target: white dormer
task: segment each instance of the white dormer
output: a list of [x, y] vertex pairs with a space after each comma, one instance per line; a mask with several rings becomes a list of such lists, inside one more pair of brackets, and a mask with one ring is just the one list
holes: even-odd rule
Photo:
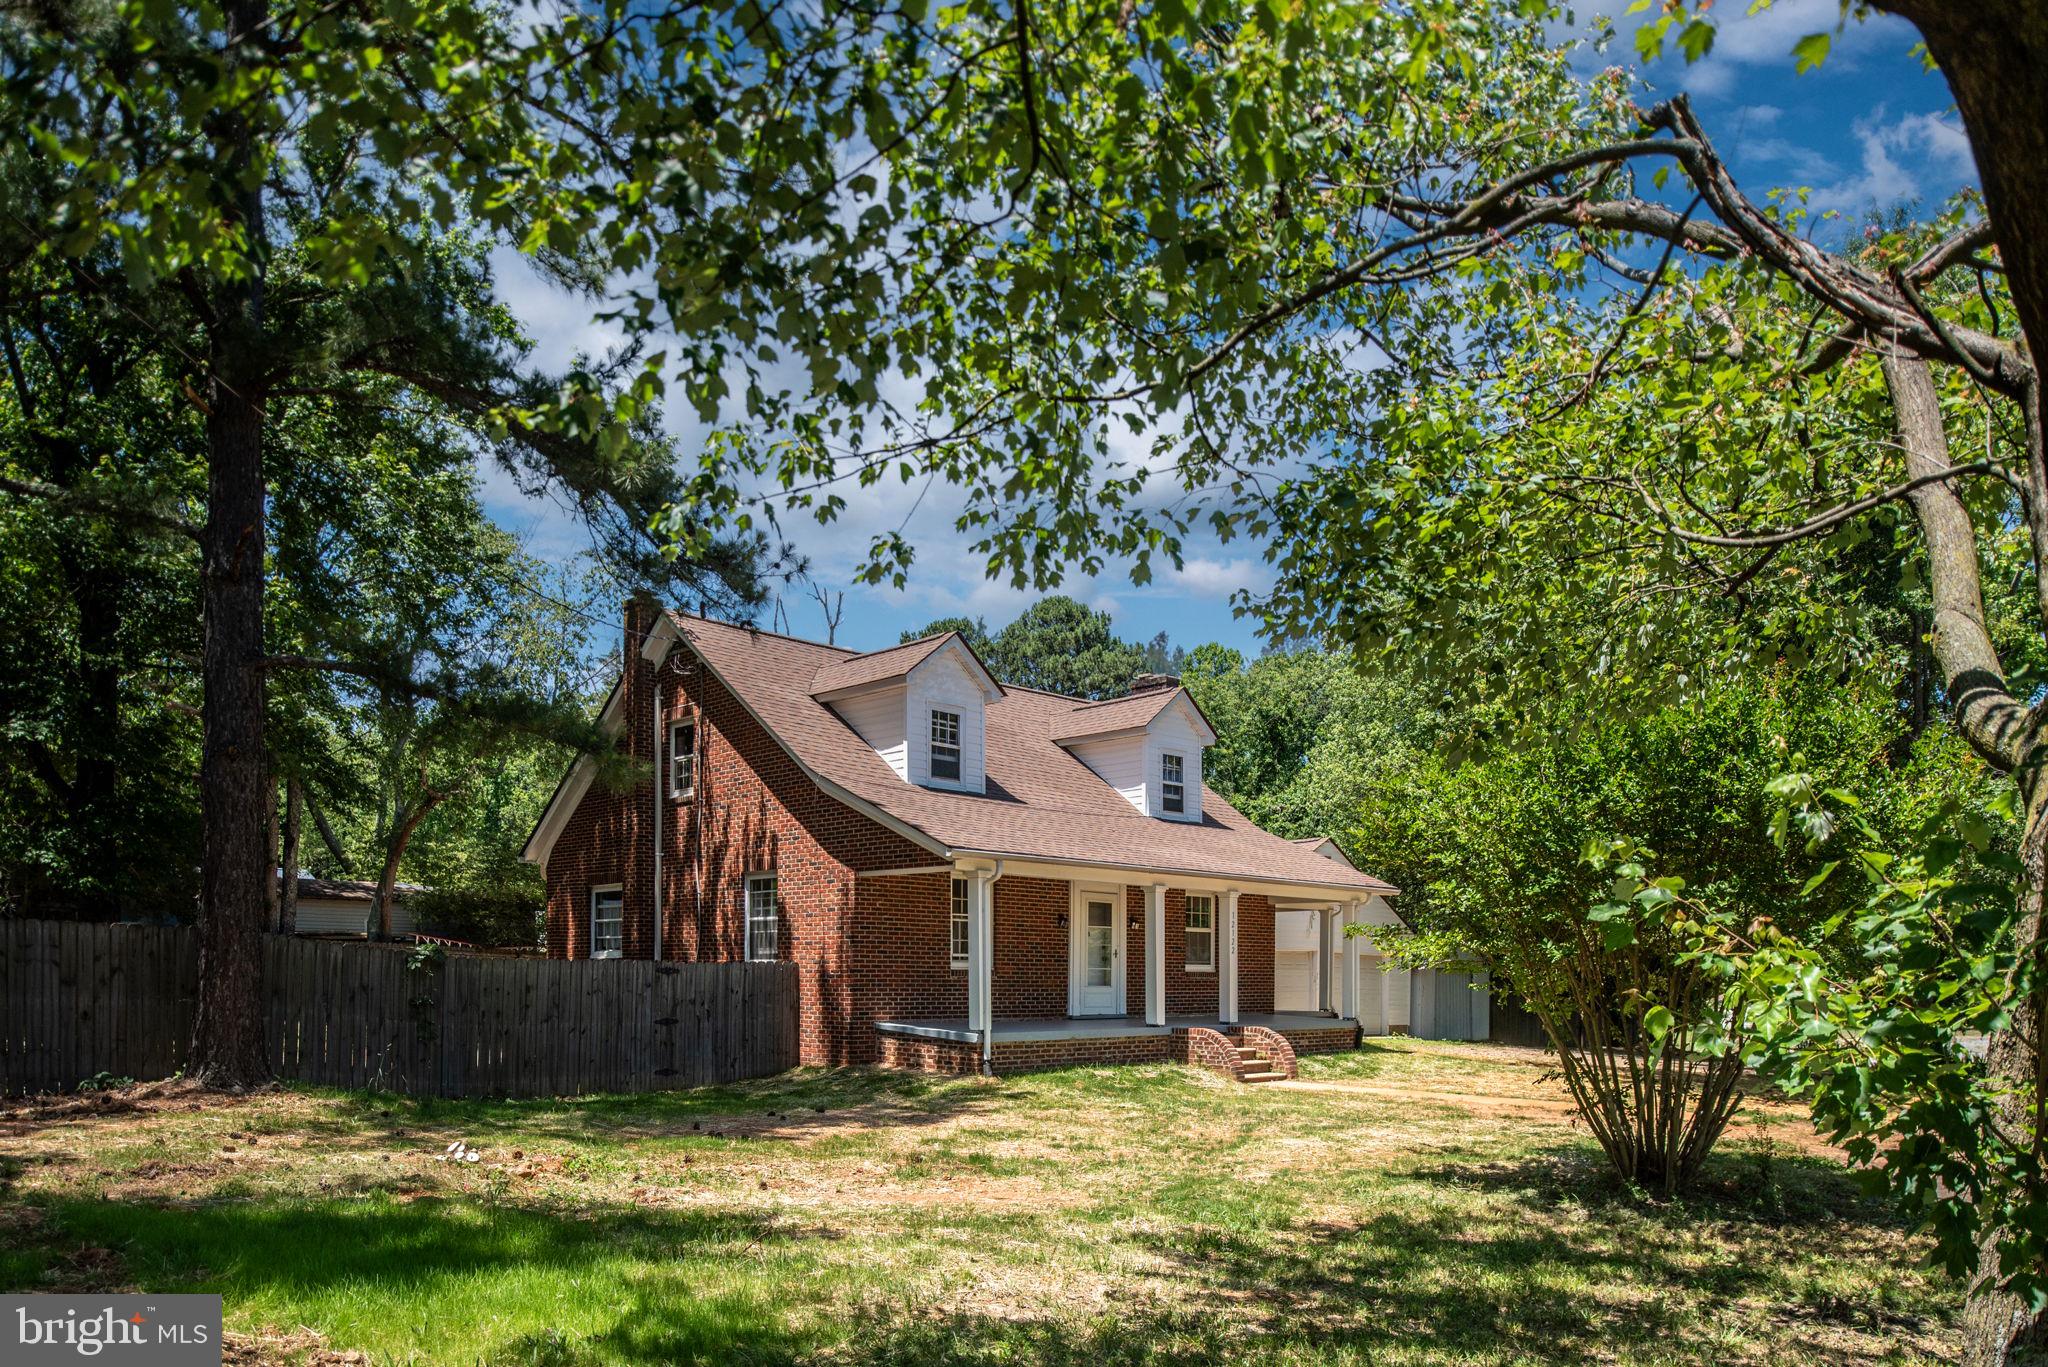
[[958, 633], [948, 633], [885, 650], [851, 657], [822, 668], [812, 682], [811, 695], [830, 706], [904, 781], [936, 789], [981, 793], [985, 791], [985, 707], [1003, 696], [1000, 687]]
[[1199, 823], [1202, 819], [1203, 753], [1217, 739], [1214, 731], [1185, 689], [1170, 684], [1105, 702], [1081, 704], [1055, 726], [1053, 738], [1142, 813], [1162, 819]]

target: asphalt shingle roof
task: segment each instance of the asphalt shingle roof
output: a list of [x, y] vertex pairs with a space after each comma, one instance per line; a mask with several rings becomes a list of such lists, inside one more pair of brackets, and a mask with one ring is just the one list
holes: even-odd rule
[[[847, 650], [700, 618], [676, 615], [671, 619], [683, 638], [809, 770], [952, 851], [1352, 889], [1360, 894], [1393, 892], [1392, 886], [1260, 829], [1205, 785], [1201, 823], [1161, 820], [1142, 813], [1056, 742], [1085, 700], [1011, 686], [985, 710], [986, 794], [947, 792], [911, 784], [898, 777], [865, 741], [812, 693], [895, 676], [917, 663], [899, 658], [912, 647], [894, 647], [865, 657]], [[1123, 701], [1156, 715], [1176, 694], [1164, 688]], [[943, 637], [911, 646], [935, 648]]]

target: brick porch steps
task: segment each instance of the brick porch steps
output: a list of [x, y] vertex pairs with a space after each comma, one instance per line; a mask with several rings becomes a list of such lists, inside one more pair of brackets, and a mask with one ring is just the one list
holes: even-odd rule
[[1287, 1080], [1287, 1074], [1276, 1069], [1267, 1055], [1262, 1049], [1255, 1047], [1237, 1046], [1236, 1050], [1237, 1064], [1235, 1075], [1242, 1083], [1253, 1084]]

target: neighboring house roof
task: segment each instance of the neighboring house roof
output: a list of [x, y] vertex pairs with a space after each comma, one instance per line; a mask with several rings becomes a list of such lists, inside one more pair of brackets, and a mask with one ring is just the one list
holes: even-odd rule
[[[378, 884], [374, 881], [325, 879], [302, 874], [298, 878], [298, 895], [300, 899], [367, 902], [374, 900]], [[394, 895], [400, 898], [426, 890], [423, 885], [394, 884]]]
[[1205, 743], [1214, 743], [1216, 736], [1213, 727], [1186, 690], [1177, 686], [1162, 686], [1116, 699], [1073, 704], [1064, 716], [1054, 720], [1049, 737], [1057, 744], [1121, 732], [1142, 730], [1177, 701], [1183, 702], [1207, 734]]
[[1355, 864], [1333, 838], [1325, 836], [1294, 838], [1290, 843], [1313, 850], [1323, 857], [1343, 864], [1348, 867], [1356, 868]]
[[[686, 644], [824, 790], [942, 857], [977, 855], [1346, 890], [1356, 895], [1394, 893], [1391, 885], [1263, 831], [1205, 786], [1201, 822], [1163, 821], [1143, 814], [1055, 741], [1084, 700], [1020, 687], [1007, 688], [984, 709], [986, 794], [926, 788], [906, 782], [828, 706], [812, 695], [818, 678], [860, 678], [866, 671], [857, 652], [705, 619], [669, 614], [651, 633], [643, 652], [657, 660], [677, 641]], [[525, 857], [542, 863], [588, 784], [587, 779], [563, 782], [527, 845]], [[907, 673], [904, 646], [874, 653], [893, 657], [883, 667]], [[1178, 690], [1163, 689], [1154, 716]]]

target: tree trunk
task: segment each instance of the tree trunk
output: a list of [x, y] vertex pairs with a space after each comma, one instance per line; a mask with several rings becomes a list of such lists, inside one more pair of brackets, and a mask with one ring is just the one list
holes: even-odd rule
[[[273, 766], [265, 786], [265, 846], [266, 852], [265, 929], [275, 934], [280, 924], [283, 867], [281, 855], [282, 837], [276, 775]], [[274, 876], [268, 866], [275, 864], [277, 871]]]
[[282, 838], [278, 928], [279, 933], [294, 934], [296, 929], [296, 912], [303, 826], [303, 789], [297, 775], [287, 777], [285, 814]]
[[1954, 95], [1978, 168], [1987, 209], [2031, 356], [2038, 362], [2048, 355], [2048, 40], [2048, 7], [2039, 0], [1877, 0], [1877, 6], [1905, 17], [1918, 28]]
[[[2041, 1142], [2038, 1108], [2044, 1094], [2042, 1071], [2048, 1057], [2039, 1047], [2036, 1024], [2048, 1019], [2043, 1007], [2048, 988], [2040, 939], [2048, 824], [2045, 820], [2040, 721], [2011, 692], [1985, 625], [1976, 535], [1966, 505], [1949, 482], [1926, 484], [1909, 496], [1927, 549], [1933, 607], [1931, 642], [1944, 693], [1960, 730], [1978, 752], [2016, 780], [2026, 813], [2015, 945], [2036, 958], [2034, 994], [2012, 1006], [2008, 1027], [1992, 1036], [1986, 1062], [1990, 1073], [2008, 1086], [2003, 1116], [2011, 1133], [2030, 1135], [2038, 1152]], [[1981, 1243], [1978, 1278], [1965, 1313], [1965, 1361], [1972, 1367], [1994, 1367], [2009, 1362], [2019, 1341], [2040, 1338], [2042, 1326], [2012, 1297], [1996, 1290], [2000, 1242], [1995, 1231]], [[1882, 355], [1882, 367], [1895, 410], [1909, 475], [1933, 474], [1950, 465], [1938, 395], [1925, 362], [1894, 351]], [[2038, 468], [2043, 456], [2036, 438], [2027, 456]], [[2029, 430], [2038, 437], [2038, 415], [2029, 413]]]
[[397, 875], [410, 839], [426, 816], [442, 799], [442, 795], [430, 794], [423, 797], [416, 807], [408, 809], [401, 805], [394, 814], [394, 823], [378, 885], [374, 913], [374, 939], [388, 940], [393, 934], [391, 920]]
[[[77, 606], [80, 667], [80, 702], [69, 815], [75, 831], [81, 834], [91, 914], [111, 919], [119, 915], [124, 869], [117, 798], [120, 733], [121, 658], [118, 641], [125, 588], [121, 574], [97, 562], [78, 565], [72, 586]], [[101, 551], [98, 546], [85, 546], [78, 555], [96, 560]]]
[[[2048, 1317], [2032, 1315], [2018, 1298], [1995, 1287], [2001, 1243], [1995, 1232], [1980, 1241], [1978, 1278], [1963, 1314], [1964, 1367], [2003, 1367], [2011, 1363], [2048, 1361]], [[1992, 1035], [1986, 1065], [1994, 1076], [2014, 1085], [2000, 1105], [2000, 1122], [2011, 1133], [2033, 1135], [2037, 1149], [2041, 1142], [2037, 1109], [2043, 1053], [2032, 1044], [2045, 1017], [2038, 965], [2035, 994], [2015, 1005], [2007, 1028]], [[2048, 888], [2048, 813], [2038, 792], [2030, 797], [2023, 843], [2018, 944], [2033, 946], [2037, 959], [2041, 954], [2044, 890]]]
[[[266, 377], [263, 190], [251, 172], [255, 136], [241, 115], [230, 110], [209, 125], [220, 183], [233, 186], [250, 250], [244, 275], [222, 278], [209, 290], [208, 517], [201, 536], [204, 694], [201, 775], [202, 870], [198, 996], [191, 1061], [192, 1074], [213, 1085], [236, 1087], [259, 1084], [270, 1077], [263, 1040], [262, 945], [267, 882], [265, 707], [263, 671], [263, 618], [266, 545], [263, 388]], [[263, 4], [237, 0], [227, 6], [231, 70], [236, 46], [256, 40], [265, 17]]]

